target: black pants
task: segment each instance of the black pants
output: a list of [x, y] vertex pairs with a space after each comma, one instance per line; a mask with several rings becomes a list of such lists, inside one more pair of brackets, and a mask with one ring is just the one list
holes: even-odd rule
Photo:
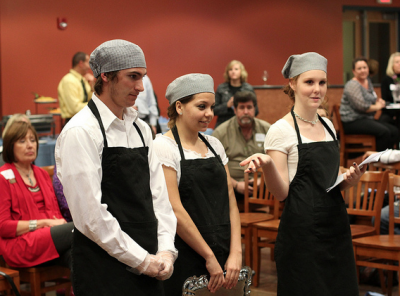
[[343, 122], [343, 126], [345, 134], [363, 134], [374, 135], [376, 138], [376, 151], [382, 151], [386, 149], [392, 149], [394, 144], [398, 142], [399, 136], [399, 131], [397, 127], [389, 123], [370, 119], [361, 119], [351, 122]]
[[72, 245], [74, 224], [71, 222], [68, 223], [51, 227], [50, 232], [53, 242], [58, 253], [60, 257], [44, 263], [38, 266], [43, 266], [60, 265], [68, 268], [72, 271], [72, 264], [71, 249]]

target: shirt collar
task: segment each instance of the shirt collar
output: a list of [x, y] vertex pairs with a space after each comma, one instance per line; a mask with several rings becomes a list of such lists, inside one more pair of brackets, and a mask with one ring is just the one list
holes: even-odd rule
[[76, 78], [80, 80], [83, 79], [83, 76], [75, 70], [74, 69], [70, 69], [70, 73], [76, 77]]
[[[114, 121], [120, 121], [114, 113], [112, 113], [110, 109], [93, 93], [92, 98], [100, 114], [102, 122], [103, 122], [104, 129], [107, 130]], [[131, 125], [137, 120], [138, 116], [138, 112], [132, 107], [129, 107], [124, 109], [123, 116], [125, 123], [126, 121], [126, 126], [130, 126]]]

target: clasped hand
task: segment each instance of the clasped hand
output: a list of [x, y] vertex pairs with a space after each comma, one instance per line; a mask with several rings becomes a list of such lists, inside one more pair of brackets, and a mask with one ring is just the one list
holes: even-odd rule
[[132, 272], [137, 275], [144, 274], [151, 277], [155, 277], [159, 280], [165, 280], [169, 278], [173, 272], [173, 264], [175, 260], [174, 256], [171, 252], [167, 251], [162, 251], [157, 253], [157, 255], [148, 254], [143, 262], [135, 268], [128, 269]]

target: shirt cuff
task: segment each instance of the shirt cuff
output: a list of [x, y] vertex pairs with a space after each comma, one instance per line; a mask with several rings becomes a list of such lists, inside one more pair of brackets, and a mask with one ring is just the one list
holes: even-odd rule
[[145, 249], [141, 248], [141, 249], [136, 251], [135, 254], [130, 253], [132, 252], [127, 252], [119, 257], [118, 260], [123, 263], [129, 266], [134, 268], [141, 264], [145, 259], [148, 253]]
[[157, 117], [151, 117], [151, 115], [149, 121], [151, 126], [156, 126], [157, 124]]

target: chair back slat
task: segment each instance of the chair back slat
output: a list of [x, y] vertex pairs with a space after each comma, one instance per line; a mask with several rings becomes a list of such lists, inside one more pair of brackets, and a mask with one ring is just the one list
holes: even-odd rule
[[348, 196], [348, 214], [357, 216], [358, 217], [375, 217], [374, 227], [377, 234], [379, 233], [380, 221], [380, 215], [384, 197], [385, 191], [387, 187], [388, 177], [388, 172], [368, 171], [363, 174], [358, 183], [354, 188], [350, 188], [343, 192], [343, 196]]
[[[276, 205], [276, 200], [273, 195], [266, 187], [263, 174], [262, 169], [258, 169], [255, 173], [244, 173], [245, 186], [244, 197], [244, 212], [250, 212], [250, 205], [253, 204], [269, 206], [270, 210], [274, 212], [274, 217], [275, 219]], [[249, 188], [250, 184], [250, 180], [253, 180], [253, 193], [251, 196]], [[279, 216], [279, 201], [277, 201], [278, 206], [276, 220]]]
[[399, 174], [400, 170], [400, 162], [392, 163], [388, 164], [380, 162], [375, 162], [377, 163], [373, 163], [371, 167], [376, 170], [381, 171], [383, 171], [387, 170], [395, 174]]

